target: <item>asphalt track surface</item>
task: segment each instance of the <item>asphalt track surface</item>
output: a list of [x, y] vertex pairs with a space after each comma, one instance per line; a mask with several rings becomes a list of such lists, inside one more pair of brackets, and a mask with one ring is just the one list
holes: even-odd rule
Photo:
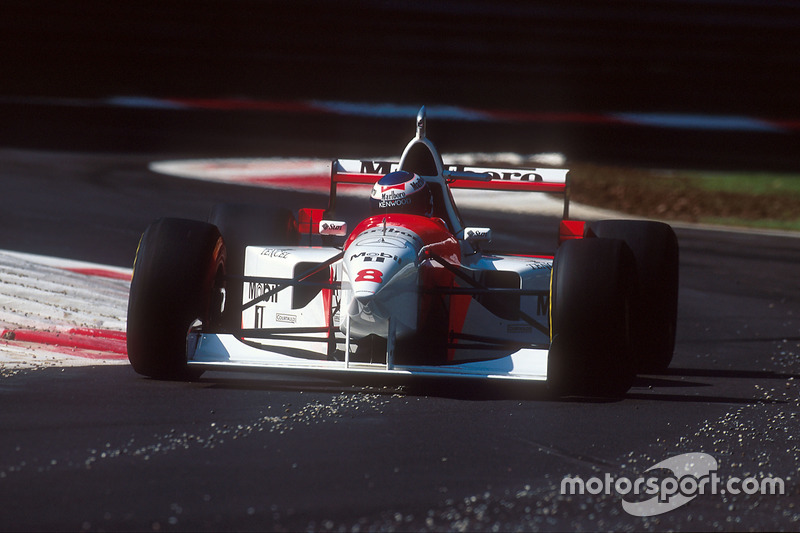
[[[209, 373], [196, 383], [159, 382], [136, 376], [128, 366], [56, 368], [16, 373], [2, 383], [2, 529], [419, 529], [747, 529], [792, 529], [798, 517], [796, 469], [800, 456], [796, 439], [800, 340], [798, 333], [800, 238], [690, 229], [678, 229], [682, 253], [678, 343], [674, 361], [667, 375], [641, 377], [623, 401], [553, 401], [536, 388], [508, 388], [447, 382], [344, 384], [316, 380]], [[76, 152], [52, 146], [50, 150], [9, 148], [0, 151], [4, 197], [2, 248], [129, 267], [140, 231], [152, 220], [163, 215], [204, 218], [215, 201], [251, 201], [266, 205], [324, 205], [324, 196], [191, 181], [149, 173], [149, 161], [180, 157], [183, 153]], [[620, 510], [620, 496], [560, 496], [560, 481], [566, 475], [635, 477], [668, 456], [702, 451], [718, 458], [721, 476], [785, 477], [787, 496], [703, 496], [658, 518], [633, 518]], [[501, 246], [552, 252], [554, 221], [476, 212], [464, 213], [468, 220], [506, 230]], [[275, 126], [282, 143], [261, 153], [275, 156], [299, 138], [286, 138], [285, 117], [260, 119]], [[356, 127], [346, 119], [316, 128], [316, 132]], [[75, 125], [68, 143], [84, 135], [83, 121], [67, 121]], [[373, 148], [383, 154], [400, 151], [387, 144]], [[392, 131], [394, 124], [376, 121], [371, 127]], [[59, 119], [58, 109], [41, 121]], [[364, 206], [350, 205], [354, 218]], [[500, 136], [501, 125], [487, 133]]]
[[[262, 375], [208, 373], [196, 383], [175, 383], [140, 378], [127, 365], [23, 370], [0, 378], [0, 530], [702, 530], [796, 530], [800, 519], [799, 446], [800, 312], [800, 238], [680, 227], [681, 269], [678, 339], [673, 365], [665, 375], [641, 377], [622, 401], [552, 400], [539, 389], [432, 381], [417, 383], [343, 383]], [[149, 173], [149, 161], [199, 156], [390, 156], [398, 153], [413, 132], [406, 121], [300, 117], [285, 113], [187, 112], [93, 109], [33, 104], [4, 104], [0, 171], [3, 205], [0, 215], [0, 248], [130, 267], [140, 232], [159, 216], [205, 217], [214, 202], [249, 201], [265, 205], [323, 206], [324, 196], [182, 180]], [[428, 132], [444, 151], [562, 151], [571, 159], [634, 164], [779, 169], [797, 168], [796, 135], [675, 131], [584, 125], [573, 127], [431, 124]], [[784, 478], [786, 495], [701, 495], [678, 509], [651, 518], [636, 518], [622, 511], [619, 495], [560, 495], [564, 475], [636, 477], [669, 456], [701, 451], [717, 458], [720, 477]], [[554, 220], [465, 212], [467, 221], [504, 229], [501, 246], [552, 252]], [[739, 112], [740, 101], [730, 95], [724, 111]], [[363, 205], [346, 206], [355, 219]]]

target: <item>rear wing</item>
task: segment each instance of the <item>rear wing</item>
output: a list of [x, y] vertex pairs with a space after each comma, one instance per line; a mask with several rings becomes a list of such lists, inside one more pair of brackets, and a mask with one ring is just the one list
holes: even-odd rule
[[[461, 165], [444, 165], [443, 177], [451, 189], [468, 189], [510, 191], [540, 192], [564, 195], [564, 206], [563, 219], [569, 218], [569, 186], [567, 169], [542, 168], [542, 169], [478, 167]], [[338, 184], [351, 184], [372, 185], [387, 173], [399, 170], [399, 162], [339, 159], [332, 162], [331, 171], [331, 192], [329, 209], [333, 209]]]

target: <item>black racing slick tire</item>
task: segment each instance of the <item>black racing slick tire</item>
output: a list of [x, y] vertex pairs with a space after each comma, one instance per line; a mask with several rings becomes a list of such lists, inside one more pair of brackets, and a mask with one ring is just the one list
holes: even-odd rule
[[198, 322], [207, 327], [219, 321], [222, 299], [220, 289], [225, 270], [226, 252], [222, 238], [216, 227], [201, 221], [172, 218], [162, 218], [150, 225], [143, 234], [136, 254], [129, 298], [127, 325], [127, 345], [129, 361], [137, 373], [157, 379], [191, 379], [199, 377], [200, 373], [190, 371], [187, 366], [187, 334]]
[[551, 344], [548, 356], [547, 382], [551, 391], [558, 396], [618, 397], [625, 394], [630, 387], [635, 376], [635, 370], [630, 333], [630, 317], [633, 294], [634, 259], [630, 250], [623, 241], [610, 239], [569, 240], [559, 247], [554, 259], [550, 296]]
[[605, 220], [591, 223], [587, 229], [587, 236], [623, 240], [632, 250], [636, 263], [637, 295], [634, 302], [633, 338], [635, 355], [638, 361], [638, 372], [643, 373], [658, 373], [667, 369], [673, 357], [677, 321], [679, 270], [679, 249], [676, 235], [670, 226], [661, 222], [625, 220]]
[[[247, 204], [217, 204], [212, 209], [208, 221], [219, 229], [225, 242], [227, 253], [227, 273], [231, 276], [243, 276], [244, 270], [245, 250], [247, 246], [296, 246], [300, 240], [295, 218], [291, 210], [286, 208], [271, 208]], [[226, 299], [222, 320], [222, 327], [228, 331], [241, 329], [241, 305], [243, 301], [243, 283], [229, 279], [226, 285]]]

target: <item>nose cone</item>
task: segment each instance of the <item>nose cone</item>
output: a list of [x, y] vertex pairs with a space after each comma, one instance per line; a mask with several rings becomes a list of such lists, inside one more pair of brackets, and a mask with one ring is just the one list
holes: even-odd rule
[[352, 299], [347, 307], [347, 311], [351, 321], [355, 321], [361, 324], [360, 329], [368, 328], [369, 332], [379, 334], [385, 334], [386, 321], [391, 317], [403, 317], [410, 314], [415, 315], [417, 307], [417, 268], [410, 262], [402, 267], [393, 266], [385, 270], [373, 269], [362, 269], [357, 272], [352, 281]]
[[356, 267], [352, 273], [352, 284], [353, 290], [356, 296], [365, 295], [374, 295], [392, 276], [397, 269], [395, 264], [391, 263], [383, 263], [369, 264], [369, 262], [363, 262], [359, 265], [350, 265]]
[[360, 293], [355, 293], [347, 309], [347, 313], [352, 317], [360, 317], [367, 320], [374, 320], [374, 316], [376, 305], [374, 292], [363, 291]]
[[346, 250], [343, 262], [345, 270], [350, 281], [354, 297], [359, 301], [366, 303], [373, 300], [380, 291], [406, 266], [414, 263], [416, 250], [401, 240], [367, 235], [354, 241], [352, 245]]
[[395, 294], [399, 291], [413, 291], [413, 288], [407, 288], [404, 282], [408, 275], [408, 268], [414, 270], [415, 248], [403, 240], [373, 234], [357, 238], [345, 253], [343, 264], [352, 292], [353, 300], [349, 312], [352, 316], [361, 314], [365, 318], [391, 313]]
[[381, 297], [382, 291], [392, 277], [390, 271], [372, 268], [376, 265], [364, 264], [362, 256], [346, 263], [345, 267], [351, 280], [352, 294], [352, 299], [347, 307], [347, 313], [351, 318], [356, 317], [362, 322], [372, 324], [380, 320], [387, 310], [381, 304], [381, 300], [386, 298]]
[[[354, 283], [354, 299], [364, 306], [365, 306], [371, 302], [374, 298], [380, 287], [381, 286], [377, 286], [373, 288], [368, 288], [356, 287]], [[362, 286], [366, 284], [360, 283], [359, 286]]]
[[389, 263], [382, 263], [370, 264], [370, 262], [356, 261], [361, 264], [350, 264], [351, 280], [354, 300], [358, 303], [359, 312], [364, 310], [368, 311], [372, 306], [373, 301], [378, 297], [381, 292], [389, 283], [397, 270], [396, 265]]
[[418, 267], [416, 259], [422, 244], [421, 238], [410, 228], [393, 224], [385, 217], [372, 217], [363, 223], [365, 228], [357, 228], [345, 247], [342, 263], [343, 271], [343, 305], [348, 319], [346, 323], [353, 338], [359, 338], [373, 334], [386, 337], [389, 318], [394, 320], [398, 337], [407, 334], [416, 327], [418, 304]]

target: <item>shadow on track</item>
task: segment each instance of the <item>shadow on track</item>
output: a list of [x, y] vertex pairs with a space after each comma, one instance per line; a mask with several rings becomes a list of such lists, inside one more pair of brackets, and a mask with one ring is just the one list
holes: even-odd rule
[[[619, 398], [573, 397], [557, 398], [552, 395], [544, 382], [519, 383], [430, 377], [416, 379], [396, 378], [369, 379], [354, 377], [337, 380], [333, 379], [247, 374], [223, 375], [216, 374], [201, 378], [195, 382], [198, 386], [226, 390], [247, 390], [357, 394], [373, 394], [382, 396], [429, 397], [474, 402], [509, 401], [521, 401], [583, 403], [613, 403], [628, 400], [641, 400], [665, 402], [756, 405], [785, 404], [786, 401], [755, 398], [692, 394], [662, 393], [661, 391], [703, 387], [707, 390], [715, 384], [698, 380], [686, 381], [679, 377], [699, 377], [741, 379], [791, 379], [800, 377], [794, 374], [763, 371], [752, 371], [675, 368], [660, 376], [640, 376], [636, 380], [631, 391]], [[647, 387], [648, 393], [637, 390]]]
[[357, 376], [331, 380], [320, 378], [273, 376], [268, 374], [258, 375], [248, 375], [238, 374], [231, 378], [217, 375], [202, 377], [195, 383], [212, 388], [231, 390], [260, 390], [368, 394], [388, 396], [421, 397], [433, 397], [469, 401], [521, 400], [530, 401], [554, 400], [543, 382], [518, 383], [501, 383], [480, 381], [471, 379], [454, 379], [427, 377], [416, 379], [393, 378], [367, 379]]

